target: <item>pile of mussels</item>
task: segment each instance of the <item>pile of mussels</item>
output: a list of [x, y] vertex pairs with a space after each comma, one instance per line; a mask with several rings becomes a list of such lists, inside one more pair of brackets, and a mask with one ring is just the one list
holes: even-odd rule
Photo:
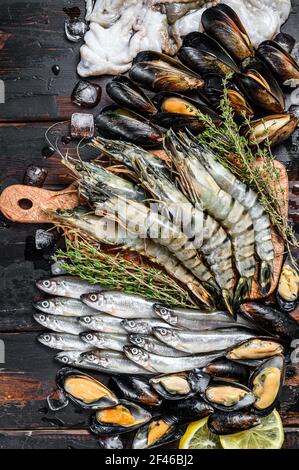
[[[223, 3], [206, 10], [202, 16], [202, 22], [205, 33], [196, 32], [188, 34], [184, 39], [182, 48], [178, 52], [178, 60], [161, 53], [150, 51], [141, 52], [137, 55], [129, 72], [129, 78], [125, 76], [116, 76], [106, 85], [107, 94], [118, 104], [105, 107], [95, 121], [101, 137], [128, 141], [144, 147], [155, 147], [161, 145], [165, 130], [171, 128], [175, 130], [187, 129], [196, 134], [202, 131], [205, 124], [197, 117], [203, 114], [208, 115], [216, 123], [222, 124], [218, 113], [220, 101], [223, 95], [223, 77], [230, 77], [228, 81], [228, 97], [237, 117], [244, 126], [244, 131], [251, 145], [261, 144], [267, 139], [274, 145], [285, 140], [291, 135], [298, 124], [298, 119], [286, 110], [292, 101], [284, 96], [290, 93], [292, 87], [297, 87], [299, 83], [299, 66], [290, 54], [296, 42], [291, 36], [281, 33], [273, 40], [264, 42], [255, 50], [239, 18], [231, 8]], [[150, 98], [141, 88], [158, 94]], [[73, 95], [75, 102], [80, 103], [80, 96]], [[249, 129], [246, 121], [253, 118]]]

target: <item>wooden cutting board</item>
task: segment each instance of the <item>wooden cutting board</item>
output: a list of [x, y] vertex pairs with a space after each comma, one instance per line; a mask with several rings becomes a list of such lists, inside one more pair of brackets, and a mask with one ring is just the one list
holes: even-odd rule
[[[23, 185], [13, 185], [5, 189], [0, 196], [0, 209], [6, 218], [14, 222], [27, 223], [50, 223], [54, 220], [46, 211], [61, 209], [72, 209], [78, 205], [78, 194], [74, 184], [61, 191], [54, 191]], [[275, 251], [274, 268], [274, 274], [271, 286], [271, 294], [275, 289], [278, 282], [283, 260], [284, 244], [281, 238], [273, 231], [272, 236]], [[288, 213], [288, 200], [289, 196], [288, 185], [288, 176], [284, 166], [276, 161], [275, 164], [281, 175], [280, 182], [280, 189], [284, 190], [285, 200], [281, 202], [284, 214], [286, 217]], [[260, 299], [261, 297], [257, 283], [255, 278], [252, 289], [251, 298]]]

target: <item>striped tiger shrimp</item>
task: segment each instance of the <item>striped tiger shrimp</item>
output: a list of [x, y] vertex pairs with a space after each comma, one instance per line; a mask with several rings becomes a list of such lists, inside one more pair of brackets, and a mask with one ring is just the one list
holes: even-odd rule
[[222, 295], [229, 312], [232, 308], [233, 293], [235, 281], [232, 260], [232, 253], [231, 242], [224, 229], [212, 218], [198, 207], [194, 207], [183, 193], [177, 188], [175, 184], [157, 170], [151, 167], [150, 163], [141, 157], [134, 163], [142, 186], [156, 198], [160, 201], [162, 211], [165, 206], [164, 215], [170, 214], [171, 217], [175, 224], [179, 221], [183, 231], [193, 243], [194, 247], [202, 252], [208, 265], [216, 278], [217, 284], [222, 288]]
[[155, 263], [159, 264], [170, 275], [188, 288], [197, 299], [201, 301], [207, 298], [207, 292], [194, 275], [181, 264], [178, 259], [174, 257], [166, 247], [160, 245], [149, 239], [143, 239], [132, 233], [127, 231], [123, 226], [118, 224], [112, 219], [105, 217], [99, 217], [90, 212], [89, 210], [81, 207], [71, 210], [59, 210], [53, 214], [56, 219], [79, 229], [96, 241], [110, 245], [116, 246], [120, 246], [124, 249], [135, 251], [146, 257]]
[[133, 200], [142, 201], [146, 199], [147, 197], [144, 191], [139, 187], [130, 181], [126, 180], [98, 165], [88, 162], [73, 159], [69, 157], [62, 159], [62, 163], [74, 173], [80, 184], [80, 181], [84, 181], [86, 185], [94, 186], [103, 191], [108, 191], [120, 196], [126, 197]]
[[[102, 195], [102, 202], [100, 202], [100, 198], [98, 194], [93, 200], [96, 215], [108, 214], [126, 227], [128, 231], [132, 231], [141, 238], [149, 238], [167, 248], [188, 269], [192, 272], [195, 277], [201, 281], [206, 290], [219, 294], [219, 288], [212, 274], [205, 265], [201, 257], [188, 238], [182, 231], [167, 218], [141, 203], [134, 201], [126, 200], [116, 196], [106, 196]], [[206, 303], [212, 303], [211, 295], [209, 293]], [[93, 196], [91, 194], [88, 199], [92, 200]]]
[[271, 225], [270, 220], [258, 198], [257, 194], [251, 189], [241, 182], [226, 168], [217, 161], [216, 156], [207, 146], [201, 146], [195, 137], [191, 136], [185, 140], [188, 145], [192, 145], [201, 163], [214, 179], [221, 189], [228, 193], [241, 204], [243, 205], [250, 215], [252, 219], [255, 237], [256, 252], [261, 261], [261, 267], [259, 275], [259, 284], [262, 295], [266, 295], [271, 287], [271, 275], [273, 275], [273, 271], [274, 249], [271, 234]]
[[182, 229], [192, 241], [194, 247], [201, 250], [217, 281], [222, 290], [222, 295], [229, 310], [231, 310], [234, 286], [234, 276], [232, 260], [232, 249], [230, 240], [225, 231], [214, 219], [198, 207], [194, 207], [187, 198], [176, 186], [171, 179], [170, 170], [163, 161], [150, 153], [134, 145], [123, 142], [101, 139], [101, 150], [113, 158], [124, 163], [136, 172], [143, 187], [157, 200], [160, 212], [182, 228]]
[[233, 199], [231, 195], [221, 189], [199, 161], [195, 153], [170, 130], [167, 132], [164, 143], [166, 151], [171, 155], [173, 162], [179, 174], [182, 187], [195, 205], [200, 203], [205, 210], [225, 228], [232, 241], [234, 252], [236, 267], [241, 276], [238, 283], [235, 294], [235, 302], [237, 304], [249, 295], [251, 290], [252, 282], [256, 267], [254, 243], [255, 241], [252, 220], [250, 215], [239, 202]]

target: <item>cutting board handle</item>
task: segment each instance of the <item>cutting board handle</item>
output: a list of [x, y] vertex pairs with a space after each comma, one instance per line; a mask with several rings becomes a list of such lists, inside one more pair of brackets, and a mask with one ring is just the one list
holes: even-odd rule
[[50, 210], [65, 209], [72, 209], [78, 205], [78, 198], [76, 186], [74, 184], [63, 190], [59, 191], [52, 191], [35, 187], [23, 185], [13, 185], [6, 188], [0, 195], [0, 209], [5, 216], [5, 217], [14, 222], [27, 223], [51, 223], [53, 219], [51, 217], [46, 211]]

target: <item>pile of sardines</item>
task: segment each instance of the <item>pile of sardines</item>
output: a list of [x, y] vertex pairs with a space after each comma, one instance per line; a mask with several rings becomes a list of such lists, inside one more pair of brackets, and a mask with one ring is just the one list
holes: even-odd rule
[[211, 312], [172, 308], [145, 299], [140, 296], [105, 290], [98, 284], [92, 285], [79, 278], [63, 275], [36, 282], [38, 288], [53, 296], [36, 302], [35, 306], [40, 312], [33, 316], [40, 324], [52, 331], [41, 334], [38, 339], [43, 345], [62, 350], [56, 356], [57, 360], [67, 365], [108, 374], [110, 382], [107, 386], [92, 377], [69, 367], [62, 369], [57, 376], [59, 399], [49, 397], [48, 402], [52, 410], [58, 410], [67, 405], [69, 399], [85, 409], [96, 412], [91, 417], [91, 430], [101, 437], [100, 442], [104, 447], [123, 446], [120, 434], [137, 430], [132, 442], [132, 447], [138, 449], [158, 446], [178, 439], [184, 432], [186, 423], [209, 416], [209, 429], [216, 434], [229, 434], [250, 428], [260, 423], [260, 416], [264, 416], [271, 412], [276, 404], [284, 380], [285, 368], [284, 354], [287, 350], [290, 340], [297, 335], [297, 323], [285, 313], [262, 304], [252, 302], [243, 304], [236, 319], [224, 311]]
[[[290, 94], [291, 89], [299, 84], [299, 67], [291, 53], [296, 42], [291, 36], [281, 33], [275, 38], [262, 43], [255, 50], [243, 25], [234, 11], [223, 3], [206, 10], [201, 17], [204, 33], [194, 32], [184, 37], [183, 45], [178, 52], [178, 59], [153, 51], [145, 51], [138, 53], [129, 72], [129, 76], [116, 76], [106, 86], [107, 93], [116, 104], [104, 108], [96, 119], [97, 129], [102, 137], [128, 141], [144, 147], [155, 147], [161, 144], [165, 130], [171, 128], [177, 131], [185, 128], [196, 134], [200, 133], [205, 126], [205, 122], [197, 117], [203, 114], [209, 116], [212, 121], [221, 124], [219, 116], [219, 105], [223, 95], [223, 78], [229, 76], [227, 95], [237, 119], [244, 123], [244, 131], [251, 145], [260, 144], [268, 140], [274, 145], [287, 139], [298, 125], [298, 119], [286, 111], [292, 102], [284, 96]], [[147, 96], [141, 88], [157, 93], [152, 97]], [[250, 128], [246, 125], [247, 119], [253, 119]]]

